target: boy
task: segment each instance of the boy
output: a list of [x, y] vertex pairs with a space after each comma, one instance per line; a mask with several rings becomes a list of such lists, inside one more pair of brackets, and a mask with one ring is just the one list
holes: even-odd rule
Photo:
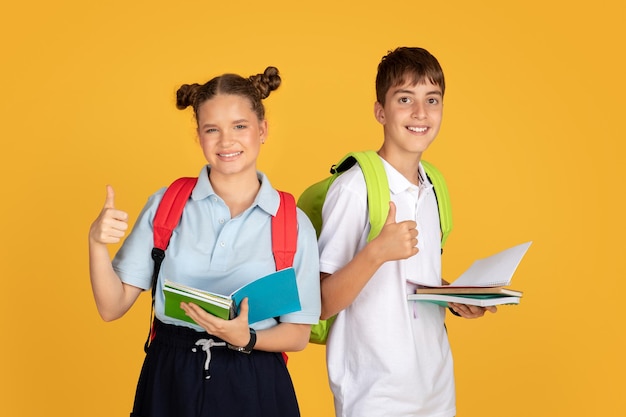
[[[328, 191], [323, 209], [323, 225], [319, 240], [323, 319], [336, 315], [327, 343], [327, 364], [330, 383], [334, 398], [336, 416], [347, 417], [414, 416], [447, 417], [456, 415], [453, 363], [444, 322], [446, 310], [432, 303], [407, 301], [407, 295], [414, 292], [418, 285], [441, 285], [441, 242], [436, 197], [420, 163], [422, 155], [438, 134], [442, 118], [445, 84], [443, 72], [436, 58], [422, 48], [400, 47], [386, 55], [379, 64], [376, 80], [377, 101], [374, 107], [375, 117], [383, 127], [384, 139], [378, 153], [384, 163], [391, 192], [391, 201], [386, 223], [378, 237], [367, 243], [369, 229], [365, 180], [357, 164], [339, 177]], [[484, 315], [485, 308], [455, 304], [450, 307], [454, 314], [473, 319]]]

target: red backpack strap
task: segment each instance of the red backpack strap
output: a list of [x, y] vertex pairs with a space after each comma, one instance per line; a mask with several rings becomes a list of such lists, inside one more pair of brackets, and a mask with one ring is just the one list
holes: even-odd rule
[[[293, 262], [297, 246], [297, 219], [296, 204], [293, 195], [278, 190], [280, 198], [280, 204], [276, 215], [272, 217], [272, 245], [277, 271], [286, 268], [293, 266]], [[288, 355], [284, 352], [281, 354], [286, 365], [288, 361]]]
[[173, 182], [167, 189], [163, 196], [155, 215], [153, 224], [154, 236], [154, 246], [164, 251], [167, 247], [172, 233], [178, 224], [182, 215], [183, 210], [197, 182], [197, 178], [189, 177], [182, 177]]
[[297, 221], [296, 204], [293, 195], [286, 192], [278, 191], [280, 196], [280, 205], [276, 215], [272, 217], [272, 245], [276, 267], [276, 271], [281, 270], [292, 266], [297, 246]]
[[174, 181], [166, 190], [157, 209], [153, 222], [153, 231], [154, 247], [152, 251], [152, 257], [155, 261], [154, 270], [152, 278], [152, 294], [154, 299], [159, 270], [172, 234], [179, 222], [184, 208], [197, 182], [197, 178], [189, 177], [183, 177]]
[[152, 257], [154, 261], [154, 266], [151, 284], [152, 298], [152, 304], [150, 318], [150, 331], [144, 347], [146, 352], [150, 342], [154, 336], [153, 318], [154, 310], [154, 302], [156, 291], [157, 281], [161, 265], [165, 256], [165, 252], [172, 234], [179, 222], [184, 208], [197, 182], [197, 178], [189, 177], [183, 177], [174, 181], [166, 190], [157, 209], [153, 222], [153, 231], [154, 247], [152, 250]]

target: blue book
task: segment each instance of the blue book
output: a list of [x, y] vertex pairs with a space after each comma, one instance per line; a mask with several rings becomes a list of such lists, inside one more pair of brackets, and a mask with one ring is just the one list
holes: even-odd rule
[[180, 307], [180, 302], [188, 302], [196, 304], [215, 316], [225, 319], [232, 319], [238, 315], [240, 303], [244, 298], [248, 297], [249, 313], [248, 322], [252, 323], [301, 310], [301, 307], [296, 280], [295, 270], [291, 267], [266, 275], [243, 286], [229, 295], [218, 294], [182, 285], [169, 280], [165, 280], [163, 292], [165, 299], [165, 316], [193, 323], [192, 319], [186, 315]]

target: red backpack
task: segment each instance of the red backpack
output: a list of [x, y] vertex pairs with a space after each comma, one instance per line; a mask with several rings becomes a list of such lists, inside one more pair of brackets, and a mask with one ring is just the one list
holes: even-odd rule
[[[154, 261], [154, 268], [152, 278], [152, 302], [150, 322], [150, 331], [144, 347], [146, 351], [155, 334], [154, 323], [154, 304], [157, 280], [161, 265], [173, 231], [179, 223], [184, 208], [198, 179], [194, 177], [183, 177], [176, 180], [167, 188], [157, 209], [153, 222], [154, 247], [152, 251], [152, 257]], [[277, 271], [292, 266], [297, 246], [297, 222], [296, 205], [294, 197], [289, 193], [278, 191], [280, 196], [280, 204], [276, 215], [272, 217], [272, 247]]]

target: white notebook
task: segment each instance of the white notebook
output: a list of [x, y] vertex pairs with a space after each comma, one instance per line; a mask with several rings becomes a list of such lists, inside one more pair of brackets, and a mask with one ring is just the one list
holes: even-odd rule
[[511, 279], [519, 264], [526, 253], [532, 242], [527, 242], [510, 248], [483, 259], [476, 260], [466, 271], [450, 284], [450, 286], [471, 287], [485, 287], [506, 286], [510, 285]]

